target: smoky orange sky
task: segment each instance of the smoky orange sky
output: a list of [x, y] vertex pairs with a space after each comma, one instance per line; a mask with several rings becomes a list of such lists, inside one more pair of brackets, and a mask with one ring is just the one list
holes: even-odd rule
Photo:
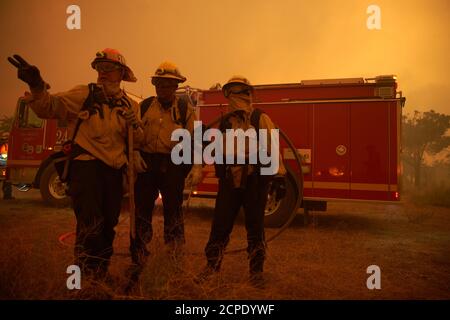
[[[223, 83], [233, 74], [245, 74], [254, 84], [289, 83], [309, 79], [360, 77], [368, 78], [384, 74], [398, 75], [399, 88], [407, 99], [405, 112], [433, 110], [450, 114], [450, 64], [449, 60], [450, 0], [444, 0], [245, 0], [168, 0], [164, 1], [148, 0], [0, 0], [0, 30], [1, 34], [0, 61], [0, 93], [2, 97], [0, 114], [13, 114], [17, 98], [27, 89], [26, 85], [16, 78], [16, 70], [5, 59], [16, 52], [39, 67], [45, 80], [51, 84], [53, 92], [68, 90], [75, 85], [96, 81], [96, 72], [89, 67], [96, 51], [108, 47], [117, 48], [123, 53], [138, 79], [135, 84], [125, 82], [125, 88], [138, 95], [148, 96], [155, 93], [149, 79], [159, 63], [165, 60], [173, 61], [188, 79], [186, 85], [206, 89], [218, 82]], [[76, 3], [81, 9], [81, 30], [66, 29], [67, 7]], [[375, 4], [381, 8], [381, 30], [367, 30], [367, 6]]]

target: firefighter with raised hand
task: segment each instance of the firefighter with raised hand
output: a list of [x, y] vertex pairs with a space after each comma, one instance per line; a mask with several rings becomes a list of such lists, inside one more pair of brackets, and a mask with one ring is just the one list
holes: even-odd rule
[[46, 90], [50, 87], [43, 80], [37, 67], [29, 64], [17, 54], [7, 59], [18, 68], [18, 78], [27, 83], [32, 91], [27, 96], [27, 103], [40, 118], [50, 118], [67, 120], [69, 142], [66, 149], [71, 160], [68, 164], [67, 171], [68, 194], [71, 195], [76, 221], [75, 263], [82, 269], [82, 275], [92, 277], [96, 280], [105, 279], [113, 251], [114, 229], [118, 222], [123, 194], [123, 173], [128, 161], [126, 152], [129, 132], [132, 130], [136, 144], [144, 136], [139, 124], [139, 104], [128, 97], [124, 90], [120, 87], [121, 81], [135, 82], [136, 78], [119, 51], [107, 48], [97, 53], [90, 66], [98, 72], [97, 82], [87, 85], [79, 85], [68, 91], [55, 94], [51, 94]]
[[[276, 188], [277, 198], [281, 199], [285, 194], [285, 188], [284, 177], [286, 172], [281, 160], [279, 164], [278, 175], [261, 175], [261, 164], [249, 164], [248, 160], [249, 154], [246, 147], [246, 164], [215, 164], [216, 175], [219, 179], [219, 189], [215, 204], [214, 215], [209, 240], [205, 248], [207, 266], [195, 279], [196, 283], [201, 283], [220, 270], [224, 252], [229, 241], [236, 216], [242, 206], [244, 210], [248, 244], [247, 248], [250, 276], [249, 280], [252, 285], [258, 288], [264, 287], [263, 269], [266, 247], [264, 231], [264, 213], [271, 181]], [[226, 83], [222, 89], [224, 95], [228, 101], [229, 113], [223, 119], [220, 126], [221, 132], [230, 129], [241, 129], [245, 131], [252, 128], [258, 133], [259, 129], [267, 129], [269, 134], [275, 127], [269, 116], [258, 109], [254, 109], [252, 105], [253, 87], [246, 78], [239, 76], [234, 76]], [[266, 149], [270, 151], [270, 136], [268, 136]], [[223, 145], [227, 145], [225, 133]], [[226, 149], [225, 153], [231, 151]]]
[[[131, 240], [130, 250], [133, 263], [139, 266], [144, 264], [149, 254], [146, 245], [151, 241], [153, 233], [152, 224], [152, 214], [155, 202], [160, 193], [162, 198], [164, 221], [164, 240], [169, 252], [176, 256], [181, 253], [185, 242], [184, 225], [184, 219], [182, 210], [183, 192], [186, 177], [191, 169], [190, 165], [177, 165], [172, 162], [171, 157], [172, 148], [179, 142], [171, 141], [172, 132], [177, 129], [186, 129], [193, 135], [194, 122], [196, 118], [193, 106], [186, 99], [178, 97], [176, 93], [179, 84], [185, 82], [186, 78], [182, 76], [175, 64], [168, 62], [163, 62], [157, 69], [151, 80], [156, 90], [156, 97], [149, 97], [141, 102], [141, 115], [144, 132], [144, 139], [139, 150], [135, 150], [136, 168], [138, 174], [135, 186], [136, 220], [136, 238]], [[191, 173], [193, 186], [201, 180], [201, 165], [194, 165]]]

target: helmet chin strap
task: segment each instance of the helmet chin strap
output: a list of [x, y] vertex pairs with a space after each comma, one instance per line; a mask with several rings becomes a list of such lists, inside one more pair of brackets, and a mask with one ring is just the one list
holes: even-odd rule
[[111, 97], [116, 95], [121, 92], [120, 84], [120, 80], [119, 82], [114, 82], [104, 81], [106, 82], [98, 83], [103, 86], [105, 93], [108, 97]]

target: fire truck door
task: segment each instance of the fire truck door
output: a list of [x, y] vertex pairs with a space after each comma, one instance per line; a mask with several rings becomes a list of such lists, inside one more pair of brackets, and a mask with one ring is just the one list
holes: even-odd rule
[[8, 160], [8, 166], [23, 166], [21, 165], [40, 166], [39, 165], [44, 148], [45, 120], [40, 119], [20, 98], [17, 107], [15, 119], [11, 134], [12, 135], [10, 157]]
[[350, 109], [348, 103], [318, 103], [313, 105], [313, 154], [312, 158], [313, 164], [313, 174], [312, 179], [313, 195], [317, 197], [334, 198], [348, 198], [350, 191], [350, 155], [351, 151], [349, 126], [350, 116]]

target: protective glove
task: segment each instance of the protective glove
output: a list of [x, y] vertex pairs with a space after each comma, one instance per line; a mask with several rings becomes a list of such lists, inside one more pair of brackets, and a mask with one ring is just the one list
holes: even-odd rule
[[134, 165], [135, 171], [138, 173], [142, 173], [147, 171], [147, 167], [148, 168], [146, 163], [142, 157], [139, 151], [135, 150], [134, 152], [133, 150]]
[[199, 184], [201, 181], [203, 177], [202, 170], [202, 165], [193, 165], [192, 169], [191, 170], [186, 179], [186, 185], [189, 186], [193, 187]]
[[18, 69], [18, 78], [23, 81], [27, 83], [31, 89], [40, 90], [44, 90], [45, 84], [40, 74], [39, 69], [35, 66], [31, 65], [20, 56], [16, 54], [12, 56], [15, 58], [8, 57], [8, 61]]
[[137, 129], [140, 125], [135, 113], [134, 112], [131, 108], [127, 108], [123, 114], [123, 115], [125, 118], [128, 125], [131, 126], [135, 129]]
[[274, 192], [275, 192], [275, 200], [278, 201], [284, 198], [286, 194], [286, 180], [284, 176], [280, 175], [276, 175], [273, 179], [271, 187], [271, 193]]

